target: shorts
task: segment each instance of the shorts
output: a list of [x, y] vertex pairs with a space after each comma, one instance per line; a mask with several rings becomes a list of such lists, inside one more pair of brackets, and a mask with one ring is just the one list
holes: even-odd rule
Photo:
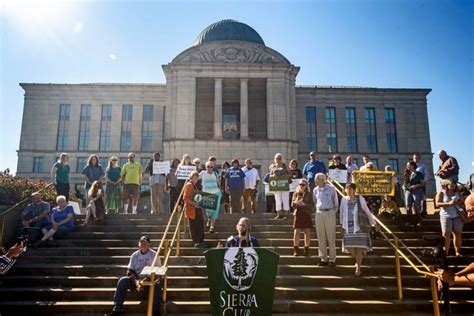
[[460, 217], [452, 218], [440, 217], [440, 218], [441, 227], [443, 235], [446, 232], [462, 232], [463, 227], [463, 223]]
[[132, 196], [135, 201], [137, 201], [139, 197], [140, 190], [140, 186], [137, 184], [124, 184], [123, 189], [123, 199], [126, 200], [131, 196]]

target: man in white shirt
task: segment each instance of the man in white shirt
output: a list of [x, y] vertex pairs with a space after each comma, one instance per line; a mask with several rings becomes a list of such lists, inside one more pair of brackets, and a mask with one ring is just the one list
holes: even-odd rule
[[245, 175], [245, 185], [243, 197], [242, 202], [242, 211], [245, 213], [248, 207], [249, 201], [250, 200], [252, 204], [252, 213], [256, 213], [257, 204], [256, 201], [256, 193], [258, 185], [260, 180], [257, 169], [253, 167], [252, 162], [250, 158], [245, 160], [245, 165], [242, 169]]
[[353, 163], [353, 159], [350, 155], [346, 157], [346, 165], [348, 176], [347, 182], [348, 184], [352, 182], [352, 172], [358, 169], [358, 168], [357, 164]]
[[[155, 250], [151, 249], [150, 244], [150, 237], [145, 235], [139, 239], [138, 246], [139, 249], [132, 254], [127, 268], [127, 276], [121, 277], [118, 282], [116, 291], [114, 295], [114, 306], [111, 315], [116, 315], [124, 312], [124, 306], [123, 306], [125, 295], [128, 290], [134, 290], [141, 293], [144, 289], [144, 287], [140, 282], [147, 277], [141, 274], [143, 269], [147, 266], [151, 266], [156, 254]], [[153, 309], [153, 315], [159, 315], [160, 313], [161, 285], [159, 284], [155, 287]], [[158, 256], [156, 266], [161, 266], [160, 258]]]

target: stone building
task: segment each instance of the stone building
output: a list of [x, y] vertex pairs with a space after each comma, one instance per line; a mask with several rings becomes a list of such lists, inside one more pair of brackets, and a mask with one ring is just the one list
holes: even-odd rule
[[[209, 26], [200, 33], [193, 45], [176, 56], [169, 64], [163, 65], [166, 84], [20, 84], [25, 91], [24, 109], [17, 172], [19, 176], [48, 178], [51, 166], [61, 152], [69, 152], [72, 182], [76, 187], [82, 184], [80, 173], [89, 155], [97, 152], [104, 166], [109, 156], [116, 155], [126, 162], [127, 152], [134, 152], [144, 164], [156, 150], [166, 159], [181, 157], [185, 152], [204, 160], [213, 154], [221, 162], [237, 158], [242, 161], [249, 156], [264, 172], [278, 151], [288, 160], [297, 158], [302, 168], [309, 151], [317, 151], [324, 161], [337, 152], [343, 156], [351, 154], [361, 163], [363, 154], [369, 154], [379, 168], [388, 164], [401, 173], [405, 164], [414, 152], [420, 152], [423, 161], [431, 165], [432, 160], [427, 111], [427, 95], [431, 89], [403, 89], [321, 86], [297, 86], [296, 81], [299, 68], [277, 51], [267, 46], [257, 32], [248, 25], [232, 20], [223, 20]], [[429, 193], [433, 190], [435, 184], [429, 183]]]

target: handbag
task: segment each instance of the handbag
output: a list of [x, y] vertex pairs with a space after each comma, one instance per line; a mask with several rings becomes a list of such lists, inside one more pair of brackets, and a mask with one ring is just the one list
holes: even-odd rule
[[357, 197], [358, 218], [359, 222], [359, 227], [361, 232], [366, 233], [370, 233], [372, 228], [370, 222], [361, 206], [360, 197]]

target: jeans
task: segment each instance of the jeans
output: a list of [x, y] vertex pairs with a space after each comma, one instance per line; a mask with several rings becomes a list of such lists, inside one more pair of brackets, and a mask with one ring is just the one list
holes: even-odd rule
[[408, 215], [412, 215], [412, 207], [414, 204], [416, 214], [420, 214], [421, 212], [421, 203], [423, 199], [424, 193], [423, 195], [423, 190], [422, 188], [418, 188], [413, 191], [409, 190], [405, 190], [406, 211]]
[[[114, 305], [119, 307], [123, 307], [124, 299], [126, 294], [128, 290], [136, 290], [136, 285], [129, 277], [125, 276], [119, 279], [117, 285], [113, 300], [114, 301]], [[161, 301], [161, 284], [157, 284], [155, 287], [154, 296], [153, 310], [159, 310]], [[150, 289], [146, 286], [143, 293], [146, 293]]]

